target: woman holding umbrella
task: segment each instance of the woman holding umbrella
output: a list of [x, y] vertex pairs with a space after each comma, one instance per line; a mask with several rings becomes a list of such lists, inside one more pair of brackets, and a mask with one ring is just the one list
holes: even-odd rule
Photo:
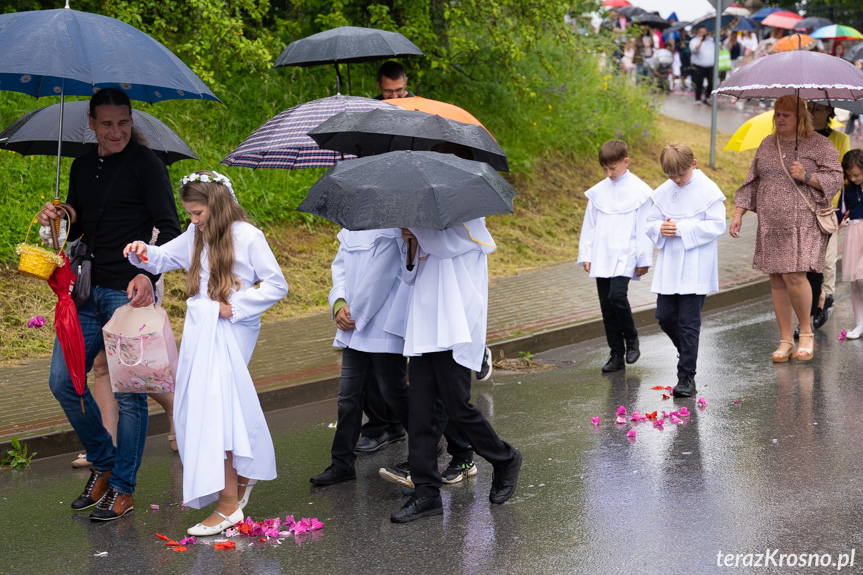
[[[829, 237], [820, 231], [815, 213], [819, 209], [829, 207], [832, 196], [843, 184], [843, 175], [837, 150], [828, 139], [814, 132], [811, 117], [804, 101], [793, 95], [777, 98], [774, 105], [774, 132], [760, 144], [747, 177], [735, 195], [735, 209], [730, 228], [731, 237], [738, 237], [742, 224], [742, 216], [747, 211], [757, 212], [759, 216], [753, 267], [769, 274], [774, 310], [780, 332], [780, 345], [772, 354], [773, 363], [786, 362], [793, 357], [801, 361], [812, 360], [814, 349], [814, 335], [811, 329], [810, 313], [812, 294], [805, 274], [810, 271], [823, 273], [825, 253]], [[792, 311], [797, 317], [800, 326], [808, 326], [805, 334], [801, 328], [799, 350], [794, 351]]]

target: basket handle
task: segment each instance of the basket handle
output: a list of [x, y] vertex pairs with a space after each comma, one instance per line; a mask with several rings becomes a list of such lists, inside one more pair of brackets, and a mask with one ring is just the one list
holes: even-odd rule
[[[57, 248], [57, 232], [52, 224], [50, 226], [52, 233], [52, 238], [54, 238], [54, 249], [58, 254], [64, 250], [69, 238], [69, 232], [71, 229], [71, 223], [75, 222], [76, 216], [75, 211], [67, 204], [59, 204], [55, 207], [64, 211], [67, 215], [69, 222], [66, 237], [61, 247]], [[25, 243], [28, 243], [29, 238], [29, 234], [32, 229], [33, 224], [38, 221], [38, 216], [44, 209], [43, 207], [31, 221], [25, 238]]]

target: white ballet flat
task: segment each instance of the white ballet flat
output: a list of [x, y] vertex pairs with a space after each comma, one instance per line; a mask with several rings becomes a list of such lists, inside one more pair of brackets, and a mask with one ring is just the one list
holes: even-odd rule
[[253, 488], [256, 484], [258, 480], [248, 480], [248, 483], [238, 483], [238, 487], [245, 487], [244, 495], [243, 498], [239, 499], [238, 502], [240, 510], [244, 509], [248, 502], [250, 494]]
[[188, 529], [187, 534], [191, 536], [210, 536], [219, 534], [228, 528], [244, 520], [244, 516], [242, 508], [240, 508], [229, 516], [227, 516], [217, 511], [213, 512], [224, 518], [224, 521], [214, 526], [205, 526], [200, 523]]

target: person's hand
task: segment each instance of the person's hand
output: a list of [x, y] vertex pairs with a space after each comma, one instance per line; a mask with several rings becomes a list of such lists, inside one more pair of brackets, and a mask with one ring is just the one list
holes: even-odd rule
[[590, 274], [591, 264], [590, 262], [583, 262], [583, 266], [585, 271]]
[[128, 257], [129, 253], [134, 253], [140, 260], [146, 263], [148, 261], [147, 254], [147, 244], [141, 241], [137, 241], [130, 243], [124, 248], [123, 253], [124, 257]]
[[791, 165], [790, 172], [791, 176], [795, 179], [799, 181], [806, 182], [805, 176], [807, 172], [799, 160], [795, 160]]
[[356, 328], [355, 323], [351, 318], [349, 306], [345, 305], [336, 312], [335, 320], [338, 328], [343, 331], [348, 331]]
[[635, 273], [637, 277], [641, 277], [648, 273], [649, 267], [647, 266], [643, 267], [636, 267], [635, 269]]
[[219, 317], [223, 319], [228, 319], [232, 317], [233, 313], [232, 307], [229, 303], [219, 302]]
[[129, 304], [133, 307], [143, 307], [154, 304], [155, 300], [152, 283], [149, 277], [143, 274], [138, 274], [129, 283], [127, 289], [127, 296], [130, 300]]
[[403, 240], [407, 242], [409, 240], [416, 240], [416, 236], [407, 228], [401, 228], [401, 232]]
[[840, 227], [844, 226], [847, 222], [850, 214], [850, 210], [848, 210], [844, 214], [840, 223]]
[[[416, 236], [407, 228], [401, 228], [402, 237], [404, 241], [409, 243], [410, 248], [409, 261], [411, 262], [410, 265], [412, 265], [415, 260], [418, 246], [418, 242]], [[410, 266], [408, 269], [412, 269]]]
[[46, 202], [43, 208], [36, 217], [41, 226], [47, 226], [51, 221], [59, 219], [65, 215], [65, 212], [57, 208], [50, 202]]
[[662, 236], [667, 237], [672, 237], [676, 235], [677, 227], [676, 223], [672, 222], [670, 218], [669, 218], [661, 224], [660, 232]]
[[729, 234], [734, 238], [738, 238], [742, 223], [742, 214], [734, 214], [732, 218], [731, 223], [729, 229]]

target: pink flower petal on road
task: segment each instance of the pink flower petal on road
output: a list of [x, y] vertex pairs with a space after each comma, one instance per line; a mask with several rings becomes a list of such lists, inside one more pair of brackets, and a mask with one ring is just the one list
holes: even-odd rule
[[679, 415], [683, 417], [689, 416], [690, 414], [689, 410], [685, 407], [681, 407], [678, 411], [679, 411]]
[[654, 423], [654, 427], [663, 427], [664, 423], [664, 420], [662, 419], [657, 419]]
[[160, 509], [160, 505], [156, 504], [151, 504], [150, 506], [152, 510], [157, 511]]
[[180, 545], [183, 546], [190, 545], [194, 545], [198, 542], [195, 536], [187, 536], [180, 540]]
[[708, 404], [707, 400], [702, 396], [703, 397], [699, 397], [697, 401], [697, 404], [703, 406], [707, 406]]
[[847, 338], [847, 330], [842, 330], [839, 335], [838, 338], [839, 341], [845, 341]]
[[319, 520], [316, 518], [312, 518], [310, 522], [311, 529], [313, 530], [317, 530], [322, 529], [324, 524]]
[[592, 424], [595, 425], [599, 425], [600, 423], [600, 417], [593, 417], [592, 420]]
[[627, 412], [625, 406], [621, 405], [617, 410], [617, 415], [625, 415]]
[[683, 422], [684, 421], [675, 415], [671, 415], [671, 422], [674, 424], [679, 424]]
[[634, 437], [636, 436], [636, 432], [634, 429], [630, 429], [627, 433], [627, 437]]
[[626, 418], [621, 415], [617, 417], [615, 422], [618, 424], [625, 424], [626, 422]]

